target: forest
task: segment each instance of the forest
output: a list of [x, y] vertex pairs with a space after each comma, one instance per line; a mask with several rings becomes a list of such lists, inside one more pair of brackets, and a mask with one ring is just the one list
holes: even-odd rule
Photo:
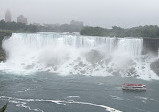
[[156, 25], [144, 25], [146, 26], [141, 26], [130, 28], [125, 29], [120, 27], [114, 26], [110, 29], [107, 29], [99, 27], [95, 27], [87, 26], [82, 29], [80, 33], [81, 35], [94, 36], [100, 36], [115, 37], [140, 37], [155, 38], [159, 38], [159, 27]]
[[34, 25], [30, 24], [31, 25], [27, 25], [22, 23], [10, 22], [6, 22], [3, 20], [1, 20], [0, 23], [0, 30], [3, 31], [19, 32], [37, 32], [38, 31], [38, 27]]

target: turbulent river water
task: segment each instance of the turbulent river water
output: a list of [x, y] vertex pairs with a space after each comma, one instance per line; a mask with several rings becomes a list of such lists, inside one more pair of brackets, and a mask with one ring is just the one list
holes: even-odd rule
[[[43, 112], [102, 112], [106, 111], [111, 112], [158, 112], [159, 96], [158, 97], [159, 89], [159, 83], [158, 81], [159, 77], [150, 69], [150, 65], [156, 58], [149, 54], [145, 55], [142, 55], [143, 43], [143, 38], [120, 38], [100, 37], [82, 36], [78, 34], [56, 33], [35, 33], [31, 34], [15, 33], [8, 39], [3, 41], [3, 47], [6, 52], [7, 58], [6, 62], [0, 62], [0, 107], [6, 103], [4, 102], [9, 102], [8, 109], [7, 107], [8, 112], [26, 112], [30, 111], [32, 112], [36, 111]], [[147, 85], [147, 92], [132, 92], [122, 91], [121, 86], [124, 82], [131, 83], [142, 83]]]

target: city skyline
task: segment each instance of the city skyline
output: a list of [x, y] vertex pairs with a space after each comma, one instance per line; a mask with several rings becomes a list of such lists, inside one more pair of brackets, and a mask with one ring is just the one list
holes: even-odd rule
[[[32, 23], [30, 23], [28, 22], [28, 18], [24, 17], [21, 13], [19, 16], [12, 18], [12, 13], [9, 8], [5, 11], [4, 17], [1, 18], [1, 20], [5, 20], [6, 22], [13, 22], [11, 21], [18, 22], [28, 24], [38, 24], [42, 25], [47, 24], [45, 23], [41, 24], [36, 22]], [[81, 24], [83, 26], [84, 25], [83, 21], [73, 20], [71, 20], [67, 23], [61, 23], [64, 24]], [[9, 18], [11, 20], [7, 21], [9, 20], [6, 21], [6, 19], [9, 19], [7, 18], [6, 18], [6, 14], [8, 17], [8, 13], [10, 17]], [[18, 18], [22, 19], [21, 18], [24, 20], [18, 20]], [[54, 25], [58, 24], [60, 23], [56, 23]], [[51, 23], [47, 23], [49, 24], [51, 25]]]
[[[24, 16], [22, 14], [17, 17], [15, 17], [17, 18], [13, 20], [12, 18], [12, 14], [10, 10], [11, 9], [7, 9], [7, 11], [6, 11], [3, 19], [0, 20], [5, 20], [5, 22], [13, 22], [13, 21], [18, 23], [31, 24], [44, 25], [57, 25], [60, 23], [52, 24], [47, 24], [43, 23], [45, 24], [35, 23], [30, 23], [28, 22], [28, 18], [27, 18]], [[85, 24], [81, 21], [76, 20], [72, 20], [68, 23], [62, 23], [65, 24], [70, 24], [75, 25], [79, 25], [83, 26]]]
[[3, 19], [4, 15], [4, 13], [8, 8], [11, 10], [13, 19], [15, 21], [18, 16], [22, 14], [26, 16], [28, 19], [29, 23], [51, 24], [57, 24], [57, 23], [61, 24], [68, 23], [72, 20], [84, 21], [85, 25], [98, 26], [109, 28], [114, 25], [124, 27], [130, 27], [142, 25], [159, 25], [159, 16], [158, 11], [159, 13], [159, 6], [158, 8], [159, 1], [157, 0], [150, 0], [152, 1], [146, 0], [117, 0], [119, 1], [113, 0], [93, 0], [95, 1], [89, 0], [66, 0], [68, 1], [62, 0], [10, 0], [1, 0], [0, 9], [0, 19]]
[[24, 16], [22, 14], [15, 18], [17, 19], [15, 20], [12, 19], [12, 14], [10, 10], [8, 8], [7, 11], [6, 11], [3, 19], [1, 20], [4, 20], [6, 22], [14, 22], [12, 21], [19, 23], [28, 24], [28, 19]]

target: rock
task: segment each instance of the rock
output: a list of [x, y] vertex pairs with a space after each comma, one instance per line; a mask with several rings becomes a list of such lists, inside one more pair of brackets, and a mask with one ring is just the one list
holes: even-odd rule
[[0, 112], [5, 112], [5, 111], [7, 107], [8, 103], [6, 103], [0, 110]]
[[157, 60], [152, 63], [151, 64], [150, 66], [153, 71], [159, 76], [159, 59]]
[[4, 56], [0, 56], [0, 63], [2, 60], [3, 62], [5, 58], [4, 57]]
[[2, 42], [4, 38], [11, 37], [12, 35], [12, 33], [8, 31], [0, 31], [0, 62], [3, 61], [5, 61], [6, 57], [5, 52], [2, 47]]

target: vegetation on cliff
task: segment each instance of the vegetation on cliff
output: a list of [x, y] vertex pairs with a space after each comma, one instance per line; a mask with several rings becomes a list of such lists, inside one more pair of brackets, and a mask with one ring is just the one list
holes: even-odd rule
[[5, 52], [2, 47], [2, 42], [5, 37], [9, 37], [13, 34], [11, 33], [13, 32], [4, 30], [2, 32], [0, 29], [0, 62], [5, 60], [6, 57]]
[[102, 36], [117, 37], [146, 37], [155, 38], [159, 38], [159, 27], [156, 25], [145, 25], [147, 26], [142, 26], [136, 27], [125, 29], [120, 27], [114, 26], [113, 25], [112, 29], [106, 29], [99, 27], [92, 27], [88, 26], [83, 28], [80, 33], [81, 35], [94, 36]]
[[12, 34], [12, 32], [7, 30], [0, 30], [0, 37], [11, 36]]
[[0, 112], [5, 112], [5, 111], [7, 107], [8, 103], [4, 105], [0, 110]]

